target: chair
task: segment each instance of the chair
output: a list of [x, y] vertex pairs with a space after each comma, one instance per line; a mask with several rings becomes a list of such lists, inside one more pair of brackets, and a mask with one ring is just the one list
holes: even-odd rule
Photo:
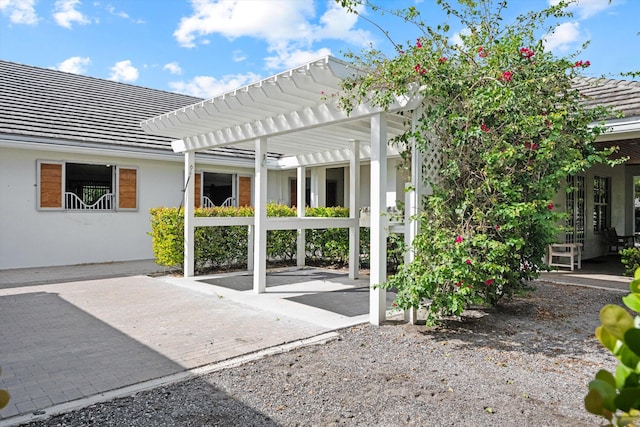
[[618, 235], [615, 228], [611, 228], [606, 230], [605, 238], [608, 252], [617, 254], [620, 250], [628, 248], [634, 247], [635, 239], [633, 235], [628, 236], [624, 236]]

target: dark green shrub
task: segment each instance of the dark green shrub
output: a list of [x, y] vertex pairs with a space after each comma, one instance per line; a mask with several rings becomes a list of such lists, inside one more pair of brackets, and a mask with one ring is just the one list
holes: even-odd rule
[[625, 276], [633, 276], [635, 271], [640, 267], [640, 248], [628, 248], [620, 251], [621, 259], [622, 264], [625, 266]]
[[[195, 227], [195, 254], [194, 267], [196, 272], [202, 272], [207, 270], [246, 266], [247, 262], [248, 238], [246, 226], [227, 226], [223, 227]], [[184, 249], [184, 212], [175, 208], [155, 208], [150, 210], [151, 219], [151, 233], [154, 256], [158, 264], [179, 269], [183, 269]], [[306, 259], [308, 263], [318, 265], [343, 265], [349, 262], [349, 230], [336, 228], [330, 229], [306, 230]], [[267, 236], [267, 255], [269, 260], [276, 262], [290, 262], [295, 259], [297, 248], [297, 230], [269, 230]], [[196, 209], [195, 217], [207, 217], [254, 216], [253, 208], [216, 207], [216, 208]], [[404, 249], [402, 235], [391, 234], [388, 241], [389, 264], [392, 269], [401, 262]], [[307, 208], [305, 215], [315, 217], [349, 217], [349, 209], [340, 207], [332, 208]], [[360, 267], [369, 268], [369, 228], [360, 228]], [[296, 210], [283, 205], [268, 204], [266, 214], [270, 217], [289, 217], [296, 216]]]

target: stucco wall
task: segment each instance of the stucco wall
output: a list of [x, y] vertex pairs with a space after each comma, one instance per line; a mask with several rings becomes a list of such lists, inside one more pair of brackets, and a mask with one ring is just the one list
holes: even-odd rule
[[[164, 206], [179, 206], [182, 197], [183, 165], [179, 158], [175, 161], [163, 161], [46, 151], [24, 150], [9, 148], [0, 148], [0, 269], [110, 262], [153, 258], [150, 235], [149, 208]], [[64, 161], [138, 167], [138, 210], [134, 212], [90, 212], [38, 211], [36, 207], [37, 183], [36, 166], [37, 160]], [[225, 172], [234, 170], [229, 168], [197, 165], [198, 170]]]

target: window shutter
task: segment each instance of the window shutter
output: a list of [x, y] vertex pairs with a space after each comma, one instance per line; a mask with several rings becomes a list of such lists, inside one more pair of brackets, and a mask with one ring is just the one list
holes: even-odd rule
[[118, 167], [117, 171], [118, 183], [118, 210], [138, 210], [137, 199], [137, 186], [138, 188], [137, 172], [137, 168]]
[[251, 189], [252, 183], [251, 185], [252, 178], [249, 176], [239, 176], [239, 189], [238, 206], [251, 206], [251, 195], [252, 187]]
[[199, 173], [195, 173], [194, 178], [194, 207], [199, 209], [202, 205], [202, 174], [201, 172]]
[[38, 209], [63, 209], [63, 163], [59, 162], [48, 162], [38, 161], [37, 167], [38, 183]]

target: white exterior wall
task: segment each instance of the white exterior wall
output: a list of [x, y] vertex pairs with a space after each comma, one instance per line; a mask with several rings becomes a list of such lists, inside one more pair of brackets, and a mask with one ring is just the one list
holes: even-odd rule
[[[181, 203], [183, 183], [183, 156], [176, 156], [176, 161], [152, 160], [93, 155], [85, 155], [61, 152], [12, 149], [2, 147], [0, 151], [0, 269], [36, 267], [149, 259], [153, 258], [151, 242], [149, 209], [156, 207], [176, 207]], [[136, 167], [138, 171], [138, 211], [95, 212], [37, 211], [37, 160], [66, 161]], [[205, 165], [196, 165], [196, 169], [215, 172], [237, 172], [238, 168], [223, 168]], [[249, 168], [242, 172], [253, 174]]]

